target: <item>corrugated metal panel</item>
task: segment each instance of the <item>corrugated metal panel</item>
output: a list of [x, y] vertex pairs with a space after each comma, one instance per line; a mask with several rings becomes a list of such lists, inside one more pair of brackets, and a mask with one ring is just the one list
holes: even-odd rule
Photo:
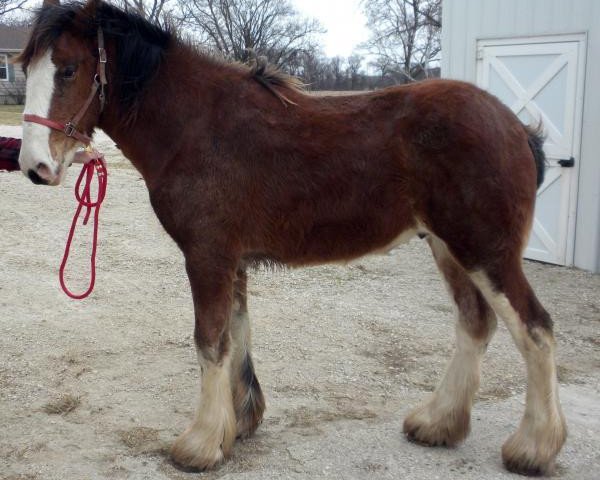
[[464, 0], [444, 0], [444, 44], [446, 52], [442, 67], [444, 76], [471, 80], [475, 78], [475, 68], [468, 53], [476, 39], [491, 38], [542, 35], [553, 33], [571, 33], [587, 31], [599, 27], [600, 19], [594, 17], [593, 11], [598, 4], [596, 0]]
[[597, 134], [600, 123], [600, 89], [595, 88], [600, 82], [600, 6], [600, 0], [443, 0], [442, 71], [442, 76], [476, 82], [476, 46], [479, 39], [520, 37], [587, 32], [587, 53], [584, 110], [575, 248], [575, 265], [591, 270], [600, 271], [600, 157], [600, 138]]

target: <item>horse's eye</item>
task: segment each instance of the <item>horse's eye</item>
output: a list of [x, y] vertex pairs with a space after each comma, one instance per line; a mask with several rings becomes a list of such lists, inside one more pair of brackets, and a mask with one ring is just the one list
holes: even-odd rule
[[74, 78], [77, 68], [77, 67], [73, 65], [69, 65], [65, 67], [65, 68], [62, 75], [64, 79], [65, 79], [69, 80]]

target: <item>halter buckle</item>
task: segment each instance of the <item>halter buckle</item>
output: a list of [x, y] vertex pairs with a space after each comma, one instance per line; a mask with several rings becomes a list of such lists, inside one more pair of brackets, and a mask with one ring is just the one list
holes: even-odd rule
[[107, 63], [107, 57], [106, 50], [103, 48], [98, 48], [99, 54], [99, 62], [105, 64]]
[[76, 126], [74, 125], [70, 122], [68, 122], [65, 126], [63, 131], [67, 137], [73, 137], [76, 131]]

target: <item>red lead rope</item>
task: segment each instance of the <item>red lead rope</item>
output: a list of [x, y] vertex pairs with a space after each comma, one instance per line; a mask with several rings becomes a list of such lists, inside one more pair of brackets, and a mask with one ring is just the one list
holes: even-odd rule
[[[92, 292], [95, 282], [95, 262], [97, 246], [98, 226], [98, 222], [100, 207], [105, 197], [107, 185], [107, 170], [103, 155], [97, 152], [89, 153], [86, 152], [82, 170], [75, 185], [75, 196], [78, 202], [78, 206], [73, 218], [59, 272], [60, 285], [65, 293], [70, 297], [74, 299], [84, 299]], [[86, 212], [82, 223], [86, 226], [93, 208], [94, 210], [94, 219], [92, 249], [90, 261], [91, 273], [90, 283], [88, 288], [83, 294], [74, 294], [67, 288], [64, 278], [64, 272], [69, 256], [72, 241], [81, 211], [85, 206]], [[91, 201], [90, 190], [94, 172], [96, 174], [98, 182], [97, 197], [95, 201]], [[85, 183], [81, 191], [81, 186], [85, 177]]]

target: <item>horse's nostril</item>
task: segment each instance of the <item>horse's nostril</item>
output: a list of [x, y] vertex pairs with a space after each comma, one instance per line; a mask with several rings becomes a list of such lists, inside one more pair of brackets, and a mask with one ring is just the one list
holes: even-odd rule
[[46, 185], [48, 182], [40, 177], [35, 171], [30, 169], [28, 172], [28, 176], [29, 178], [34, 184], [41, 185], [41, 184]]
[[43, 176], [47, 176], [51, 175], [51, 172], [49, 167], [43, 163], [39, 162], [36, 167], [36, 171], [41, 175]]

